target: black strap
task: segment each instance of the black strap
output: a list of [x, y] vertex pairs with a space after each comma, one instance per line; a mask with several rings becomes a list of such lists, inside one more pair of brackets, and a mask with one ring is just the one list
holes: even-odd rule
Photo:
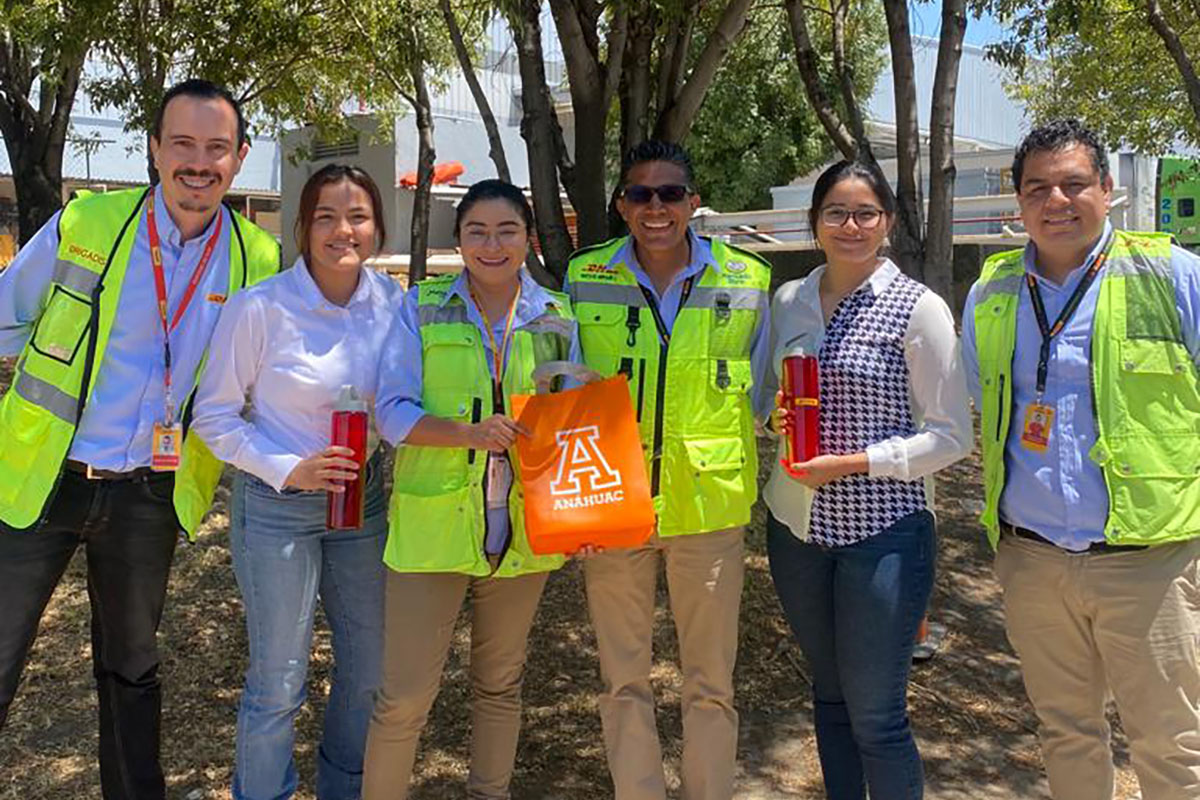
[[[670, 333], [661, 314], [658, 303], [652, 291], [644, 285], [638, 284], [643, 294], [650, 310], [658, 332], [661, 344], [664, 348], [669, 345]], [[682, 290], [677, 315], [685, 306], [694, 286], [695, 275], [686, 278]]]
[[1051, 343], [1054, 337], [1060, 333], [1076, 311], [1081, 302], [1109, 255], [1116, 237], [1110, 234], [1109, 240], [1103, 250], [1095, 259], [1066, 303], [1053, 325], [1048, 322], [1044, 305], [1036, 279], [1032, 272], [1025, 273], [1034, 312], [1042, 338], [1037, 369], [1037, 380], [1036, 389], [1039, 400], [1046, 387]]

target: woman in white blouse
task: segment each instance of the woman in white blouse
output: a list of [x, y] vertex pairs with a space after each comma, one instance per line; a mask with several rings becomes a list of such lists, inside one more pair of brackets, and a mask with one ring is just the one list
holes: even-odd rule
[[197, 397], [193, 429], [218, 457], [236, 467], [231, 503], [231, 551], [246, 614], [250, 659], [239, 709], [232, 793], [234, 800], [273, 800], [292, 796], [297, 788], [293, 720], [304, 700], [316, 602], [319, 596], [332, 633], [335, 667], [317, 760], [317, 797], [359, 797], [365, 739], [381, 669], [386, 513], [374, 426], [370, 424], [363, 524], [358, 530], [326, 530], [326, 496], [359, 473], [352, 449], [330, 446], [331, 414], [342, 387], [351, 386], [372, 407], [382, 346], [403, 291], [392, 279], [363, 265], [385, 240], [382, 199], [374, 181], [358, 167], [329, 165], [310, 176], [301, 193], [296, 235], [302, 255], [291, 268], [233, 297], [219, 320]]
[[[772, 350], [775, 373], [767, 378], [768, 392], [777, 386], [783, 357], [801, 352], [819, 357], [820, 455], [802, 464], [777, 463], [766, 487], [768, 551], [774, 584], [790, 625], [812, 668], [815, 728], [827, 795], [832, 800], [862, 800], [867, 796], [899, 800], [923, 797], [923, 770], [906, 715], [906, 685], [914, 640], [932, 588], [936, 549], [930, 476], [969, 453], [972, 437], [965, 382], [952, 315], [942, 298], [902, 273], [880, 252], [895, 218], [896, 200], [879, 168], [845, 160], [827, 169], [816, 182], [809, 221], [828, 262], [806, 277], [780, 286], [772, 306]], [[781, 407], [772, 418], [773, 426], [787, 433], [793, 420]]]

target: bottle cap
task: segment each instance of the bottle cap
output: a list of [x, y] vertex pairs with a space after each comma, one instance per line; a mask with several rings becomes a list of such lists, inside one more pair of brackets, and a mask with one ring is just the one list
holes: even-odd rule
[[334, 411], [341, 412], [367, 412], [367, 405], [365, 400], [361, 398], [354, 386], [346, 384], [342, 386], [339, 391], [337, 399], [334, 406]]

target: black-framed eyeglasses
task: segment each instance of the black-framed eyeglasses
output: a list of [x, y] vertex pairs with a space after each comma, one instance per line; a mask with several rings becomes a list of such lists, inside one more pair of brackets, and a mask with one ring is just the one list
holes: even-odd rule
[[849, 219], [853, 218], [857, 227], [864, 230], [872, 229], [878, 226], [884, 215], [883, 209], [874, 208], [861, 208], [853, 210], [840, 207], [830, 207], [821, 210], [819, 217], [821, 224], [830, 227], [843, 227]]
[[626, 186], [622, 194], [626, 202], [640, 205], [650, 203], [652, 198], [656, 193], [662, 203], [666, 204], [680, 202], [692, 192], [689, 186], [681, 184], [666, 184], [658, 186], [630, 185]]

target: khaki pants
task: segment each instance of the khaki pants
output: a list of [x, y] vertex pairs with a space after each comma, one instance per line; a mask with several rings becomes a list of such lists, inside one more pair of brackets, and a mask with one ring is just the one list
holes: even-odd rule
[[1158, 546], [1143, 551], [1107, 554], [1073, 555], [1052, 546], [1006, 535], [1000, 542], [994, 565], [1003, 590], [1008, 637], [1020, 657], [1026, 689], [1040, 720], [1040, 738], [1051, 790], [1056, 800], [1107, 800], [1113, 796], [1113, 771], [1109, 728], [1103, 711], [1110, 689], [1130, 743], [1132, 762], [1145, 800], [1195, 800], [1200, 797], [1200, 588], [1197, 558], [1200, 554], [1200, 540]]
[[728, 531], [652, 539], [642, 548], [604, 552], [585, 561], [585, 576], [590, 613], [596, 631], [604, 690], [599, 702], [608, 760], [617, 800], [663, 800], [666, 795], [661, 749], [658, 739], [650, 678], [656, 582], [659, 559], [664, 560], [671, 606], [679, 642], [684, 682], [681, 700], [683, 725], [682, 792], [683, 800], [731, 800], [737, 743], [738, 716], [733, 704], [732, 675], [736, 658], [738, 618], [744, 571], [743, 529]]
[[471, 594], [471, 634], [470, 677], [472, 685], [472, 731], [467, 798], [508, 798], [521, 721], [521, 690], [527, 639], [548, 574], [542, 573], [513, 578], [483, 579], [452, 573], [400, 573], [389, 570], [386, 591], [384, 672], [369, 730], [365, 756], [363, 800], [404, 800], [408, 795], [419, 737], [439, 688], [458, 613], [469, 587]]

